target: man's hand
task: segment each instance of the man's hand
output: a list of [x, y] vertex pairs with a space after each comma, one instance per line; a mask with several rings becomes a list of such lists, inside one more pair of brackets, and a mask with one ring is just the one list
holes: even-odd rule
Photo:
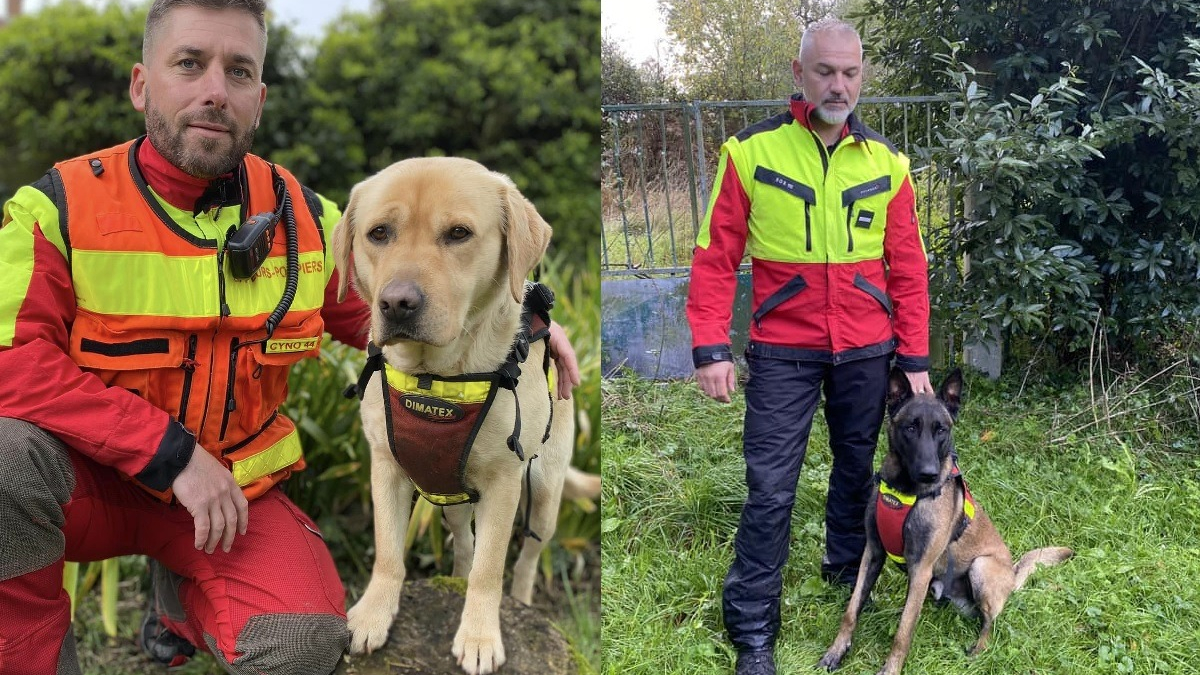
[[927, 371], [915, 372], [907, 372], [906, 370], [905, 375], [911, 387], [913, 394], [921, 394], [923, 393], [932, 394], [936, 393], [932, 385]]
[[188, 464], [172, 483], [174, 495], [194, 518], [195, 528], [194, 546], [198, 550], [202, 548], [207, 553], [212, 553], [220, 539], [223, 551], [229, 553], [235, 534], [246, 534], [248, 522], [248, 502], [229, 470], [197, 443]]
[[729, 403], [731, 400], [730, 396], [736, 389], [736, 374], [734, 364], [730, 361], [718, 361], [700, 366], [696, 370], [696, 380], [704, 394], [720, 402]]
[[581, 381], [579, 368], [575, 353], [561, 326], [552, 320], [549, 326], [549, 336], [548, 347], [550, 354], [555, 360], [557, 375], [557, 391], [559, 399], [571, 399], [572, 388], [579, 385]]

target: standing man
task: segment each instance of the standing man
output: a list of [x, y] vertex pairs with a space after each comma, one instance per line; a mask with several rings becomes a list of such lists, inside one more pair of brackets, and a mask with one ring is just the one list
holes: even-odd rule
[[[146, 137], [57, 164], [40, 181], [21, 189], [4, 205], [0, 241], [0, 465], [0, 673], [79, 674], [68, 598], [62, 587], [63, 563], [142, 553], [157, 561], [156, 607], [142, 628], [142, 645], [156, 660], [178, 666], [197, 648], [209, 651], [230, 674], [331, 673], [347, 643], [344, 589], [316, 524], [287, 498], [277, 484], [306, 466], [295, 425], [280, 413], [291, 364], [318, 353], [323, 331], [360, 348], [365, 345], [366, 308], [356, 295], [339, 304], [332, 254], [326, 246], [339, 219], [338, 207], [303, 186], [287, 171], [249, 153], [267, 94], [261, 78], [267, 43], [264, 0], [155, 0], [147, 14], [142, 62], [132, 66], [131, 103], [146, 116]], [[577, 363], [560, 327], [552, 325], [552, 347], [567, 363], [560, 395], [578, 381]], [[266, 223], [275, 240], [251, 235], [255, 223]]]
[[735, 558], [724, 584], [723, 607], [725, 626], [738, 652], [737, 675], [774, 675], [773, 647], [779, 629], [782, 570], [788, 556], [791, 510], [812, 423], [822, 389], [833, 459], [826, 505], [826, 553], [821, 566], [825, 580], [852, 585], [865, 544], [864, 519], [891, 360], [907, 373], [915, 391], [932, 391], [928, 376], [928, 295], [927, 262], [917, 219], [908, 158], [853, 115], [862, 81], [862, 45], [856, 30], [844, 21], [823, 20], [806, 28], [792, 73], [798, 90], [786, 112], [742, 130], [723, 145], [713, 191], [695, 251], [687, 308], [698, 384], [706, 396], [728, 403], [737, 383], [729, 336], [737, 270], [745, 252], [751, 256], [753, 294], [743, 443], [748, 491], [735, 541]]

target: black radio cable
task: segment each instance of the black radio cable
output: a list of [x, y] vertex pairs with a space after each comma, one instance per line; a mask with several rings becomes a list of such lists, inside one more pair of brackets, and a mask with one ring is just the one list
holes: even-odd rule
[[290, 195], [285, 183], [272, 164], [272, 170], [280, 196], [281, 215], [283, 220], [286, 237], [286, 256], [287, 274], [284, 292], [279, 303], [266, 321], [267, 338], [269, 338], [288, 311], [295, 297], [298, 285], [299, 264], [298, 257], [298, 234]]

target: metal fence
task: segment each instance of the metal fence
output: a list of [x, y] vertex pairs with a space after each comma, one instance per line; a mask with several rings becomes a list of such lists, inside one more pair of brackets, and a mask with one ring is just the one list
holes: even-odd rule
[[[602, 106], [602, 274], [607, 278], [632, 277], [666, 277], [688, 274], [692, 250], [707, 201], [721, 143], [739, 130], [786, 109], [786, 100], [614, 105]], [[917, 97], [868, 97], [861, 99], [856, 112], [867, 124], [897, 145], [910, 159], [923, 222], [927, 228], [945, 228], [953, 217], [944, 183], [947, 176], [930, 165], [929, 150], [935, 144], [934, 130], [950, 115], [948, 101], [942, 97], [923, 96]]]

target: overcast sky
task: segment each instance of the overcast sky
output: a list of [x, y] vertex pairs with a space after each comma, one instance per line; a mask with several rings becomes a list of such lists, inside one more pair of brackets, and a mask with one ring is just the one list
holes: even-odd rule
[[601, 0], [601, 23], [603, 34], [617, 42], [628, 57], [637, 65], [650, 58], [658, 58], [665, 63], [668, 59], [665, 31], [659, 12], [657, 0]]
[[[274, 12], [277, 18], [294, 27], [300, 32], [308, 36], [316, 36], [320, 34], [324, 25], [341, 14], [345, 10], [363, 11], [369, 9], [372, 0], [269, 0], [269, 11]], [[24, 0], [23, 6], [26, 13], [33, 12], [48, 4], [55, 4], [55, 0]], [[88, 4], [99, 6], [107, 4], [105, 0], [83, 0]], [[123, 4], [139, 4], [128, 0], [122, 0]]]

